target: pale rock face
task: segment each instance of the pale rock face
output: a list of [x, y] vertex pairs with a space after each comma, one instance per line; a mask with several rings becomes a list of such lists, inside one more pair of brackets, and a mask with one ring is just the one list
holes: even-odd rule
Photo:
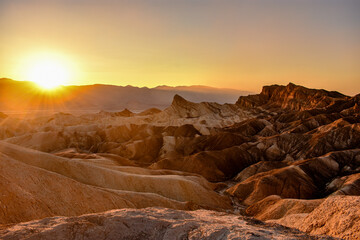
[[[60, 150], [66, 148], [66, 144], [65, 140], [63, 136], [61, 136], [60, 132], [36, 132], [38, 133], [33, 133], [24, 135], [17, 137], [10, 138], [6, 140], [7, 142], [17, 144], [26, 147], [46, 152], [51, 152], [55, 150]], [[53, 147], [56, 146], [55, 148]]]
[[[155, 116], [155, 119], [169, 119], [171, 125], [176, 125], [189, 123], [199, 126], [205, 121], [207, 126], [214, 127], [222, 127], [231, 125], [236, 122], [240, 122], [253, 116], [250, 112], [240, 109], [237, 105], [212, 103], [207, 102], [197, 103], [193, 103], [186, 100], [179, 95], [175, 95], [171, 106], [166, 109], [161, 113]], [[204, 128], [202, 132], [206, 132]]]
[[[304, 214], [300, 216], [296, 215], [295, 216], [289, 215], [286, 217], [272, 222], [294, 227], [311, 234], [325, 234], [344, 239], [360, 239], [360, 196], [333, 196], [327, 198], [309, 214]], [[293, 217], [298, 220], [299, 221], [294, 221]]]
[[284, 198], [284, 199], [277, 195], [270, 195], [262, 200], [255, 203], [255, 204], [251, 205], [246, 209], [246, 213], [262, 221], [280, 219], [285, 217], [289, 215], [300, 214], [306, 214], [311, 212], [325, 200], [321, 199], [308, 200], [302, 199], [294, 199]]
[[162, 147], [160, 151], [160, 158], [171, 158], [176, 156], [175, 146], [176, 144], [176, 138], [173, 136], [164, 136], [163, 140], [164, 140], [163, 146]]
[[[21, 239], [25, 237], [28, 239], [55, 239], [59, 240], [72, 239], [84, 239], [88, 240], [107, 239], [196, 239], [216, 240], [221, 239], [311, 239], [320, 239], [320, 237], [307, 235], [303, 233], [278, 226], [267, 225], [259, 221], [256, 221], [235, 215], [203, 210], [192, 211], [190, 212], [157, 208], [148, 208], [140, 210], [131, 209], [115, 210], [102, 213], [85, 215], [77, 217], [59, 217], [49, 218], [37, 221], [28, 222], [5, 228], [0, 230], [0, 238], [9, 240]], [[331, 239], [326, 237], [321, 237], [321, 239]], [[35, 227], [37, 231], [33, 231]]]

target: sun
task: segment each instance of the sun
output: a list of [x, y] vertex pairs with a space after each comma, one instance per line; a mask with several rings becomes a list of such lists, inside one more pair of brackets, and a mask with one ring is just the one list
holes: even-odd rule
[[35, 61], [29, 68], [27, 80], [37, 83], [41, 88], [49, 90], [49, 89], [53, 89], [65, 84], [69, 81], [70, 73], [65, 64], [63, 64], [59, 61], [54, 59], [43, 59]]
[[42, 91], [58, 92], [62, 89], [62, 86], [78, 84], [81, 77], [80, 70], [77, 58], [70, 54], [60, 52], [49, 49], [45, 49], [27, 53], [20, 57], [16, 68], [14, 68], [14, 72], [18, 73], [21, 80], [30, 81], [35, 83], [36, 87]]

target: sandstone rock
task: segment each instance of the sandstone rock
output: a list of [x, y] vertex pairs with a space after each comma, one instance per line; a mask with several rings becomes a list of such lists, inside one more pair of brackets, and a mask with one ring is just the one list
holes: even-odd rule
[[126, 108], [124, 110], [118, 113], [117, 112], [117, 116], [130, 117], [134, 115], [134, 113], [133, 113], [129, 110]]
[[[242, 120], [247, 119], [254, 115], [248, 111], [244, 111], [234, 104], [220, 104], [213, 102], [206, 102], [196, 103], [185, 100], [184, 98], [178, 95], [175, 95], [172, 104], [162, 112], [155, 115], [153, 120], [162, 123], [167, 123], [167, 125], [182, 125], [190, 123], [199, 126], [199, 128], [204, 128], [203, 123], [206, 122], [207, 126], [214, 127], [222, 127], [231, 125]], [[206, 133], [203, 130], [202, 133]]]
[[263, 221], [275, 219], [279, 219], [291, 214], [297, 214], [310, 213], [323, 202], [323, 199], [308, 200], [300, 199], [283, 199], [279, 196], [275, 195], [271, 195], [256, 203], [251, 205], [246, 209], [246, 213], [256, 218]]
[[220, 239], [316, 239], [331, 239], [327, 237], [310, 236], [298, 231], [283, 227], [264, 224], [263, 222], [253, 220], [235, 215], [203, 210], [194, 211], [190, 212], [157, 208], [146, 208], [148, 209], [136, 210], [132, 209], [114, 210], [102, 213], [85, 215], [77, 217], [61, 217], [47, 218], [42, 220], [23, 223], [12, 226], [0, 228], [0, 236], [2, 239], [11, 240], [27, 238], [28, 239], [84, 239], [88, 240], [107, 239], [207, 239], [211, 240]]
[[325, 155], [325, 156], [317, 158], [312, 159], [300, 160], [293, 163], [293, 165], [299, 166], [307, 175], [311, 177], [315, 185], [320, 189], [324, 188], [325, 184], [335, 176], [338, 174], [339, 170], [340, 170], [339, 165], [335, 160], [330, 157]]
[[145, 110], [137, 114], [140, 116], [144, 116], [153, 115], [161, 112], [161, 110], [157, 108], [152, 108]]
[[328, 198], [310, 213], [296, 218], [300, 221], [291, 221], [292, 215], [288, 215], [287, 217], [272, 222], [279, 223], [289, 227], [291, 222], [293, 228], [294, 227], [311, 234], [324, 234], [345, 239], [360, 239], [360, 196], [334, 196]]
[[168, 169], [177, 170], [199, 174], [206, 178], [207, 180], [215, 182], [231, 179], [240, 171], [259, 160], [256, 155], [260, 153], [257, 148], [252, 148], [248, 146], [234, 146], [226, 149], [215, 151], [204, 151], [188, 156], [170, 159], [162, 159], [151, 165], [151, 169]]
[[186, 124], [176, 128], [176, 130], [174, 132], [174, 136], [177, 137], [189, 137], [193, 138], [194, 137], [197, 135], [201, 135], [199, 131], [192, 125], [188, 124]]
[[328, 106], [332, 104], [338, 99], [346, 99], [346, 96], [337, 92], [330, 92], [323, 90], [310, 89], [290, 83], [286, 86], [280, 86], [276, 85], [268, 86], [263, 87], [262, 91], [259, 95], [245, 96], [241, 96], [237, 102], [238, 105], [245, 107], [255, 107], [264, 105], [267, 107], [278, 107], [286, 109], [295, 110], [300, 110], [316, 108], [322, 108]]
[[275, 169], [282, 168], [286, 166], [287, 166], [287, 164], [282, 162], [272, 161], [261, 161], [246, 168], [239, 173], [234, 179], [237, 182], [241, 182], [258, 173], [265, 172]]
[[[287, 86], [265, 86], [261, 94], [240, 98], [237, 104], [221, 104], [208, 102], [194, 103], [176, 95], [171, 105], [163, 111], [151, 109], [139, 114], [134, 114], [127, 110], [120, 112], [104, 111], [80, 115], [65, 113], [50, 114], [46, 116], [17, 118], [10, 116], [1, 120], [0, 139], [23, 147], [0, 142], [1, 161], [0, 178], [0, 190], [6, 194], [0, 196], [0, 203], [6, 203], [1, 219], [4, 223], [22, 221], [57, 215], [71, 216], [123, 207], [139, 208], [157, 206], [180, 209], [194, 209], [198, 208], [243, 211], [241, 204], [250, 205], [247, 210], [249, 214], [270, 221], [280, 221], [292, 226], [302, 222], [321, 201], [313, 198], [323, 199], [330, 195], [359, 195], [360, 148], [360, 117], [359, 113], [360, 95], [348, 97], [338, 93], [311, 89], [291, 84]], [[21, 204], [30, 210], [26, 214], [20, 214]], [[334, 231], [341, 228], [334, 224]], [[80, 197], [72, 196], [67, 190]]]
[[360, 195], [360, 173], [356, 173], [358, 174], [353, 174], [348, 176], [344, 176], [339, 178], [334, 179], [332, 182], [330, 182], [326, 189], [328, 193], [332, 193], [332, 195]]
[[216, 133], [209, 135], [201, 136], [194, 138], [189, 139], [189, 138], [177, 139], [176, 150], [186, 156], [194, 154], [199, 152], [206, 151], [223, 150], [234, 146], [238, 146], [245, 142], [249, 141], [249, 138], [236, 133], [222, 132], [218, 132], [220, 133]]
[[270, 125], [271, 125], [271, 123], [264, 119], [252, 118], [253, 119], [246, 120], [228, 127], [225, 127], [224, 130], [233, 133], [237, 133], [242, 135], [243, 136], [249, 136], [247, 137], [253, 136], [258, 134], [266, 127]]
[[[174, 172], [159, 172], [155, 174], [149, 174], [145, 172], [133, 172], [119, 168], [111, 168], [76, 159], [72, 160], [24, 148], [6, 143], [0, 142], [1, 162], [0, 175], [2, 179], [2, 192], [9, 192], [0, 196], [0, 202], [7, 203], [3, 207], [3, 221], [23, 221], [41, 217], [59, 215], [76, 215], [91, 212], [102, 211], [115, 208], [131, 207], [162, 206], [184, 209], [187, 205], [192, 206], [201, 206], [205, 208], [220, 209], [231, 209], [230, 201], [225, 197], [219, 195], [212, 190], [216, 187], [199, 176], [184, 175]], [[33, 208], [28, 209], [29, 216], [21, 215], [22, 204], [28, 201]], [[98, 203], [94, 206], [93, 201]]]
[[[0, 159], [0, 190], [2, 194], [0, 196], [0, 224], [15, 223], [59, 215], [66, 216], [73, 216], [88, 213], [98, 212], [120, 208], [139, 208], [153, 206], [161, 206], [182, 209], [187, 209], [192, 208], [192, 204], [178, 201], [163, 197], [158, 194], [113, 190], [82, 183], [71, 178], [40, 168], [23, 163], [1, 152]], [[21, 158], [27, 155], [20, 152], [15, 152]], [[43, 156], [36, 157], [45, 160]]]
[[284, 198], [295, 198], [306, 199], [314, 197], [317, 193], [317, 189], [312, 180], [306, 173], [297, 166], [290, 166], [256, 174], [242, 182], [241, 182], [230, 188], [225, 192], [237, 198], [246, 205], [251, 205], [271, 195], [278, 195]]
[[163, 138], [160, 136], [152, 136], [146, 138], [142, 140], [131, 141], [125, 144], [122, 144], [118, 147], [109, 151], [110, 153], [114, 153], [120, 156], [130, 159], [134, 160], [141, 163], [146, 163], [151, 164], [149, 163], [155, 162], [163, 145]]
[[10, 138], [6, 140], [7, 142], [23, 146], [24, 147], [30, 148], [41, 151], [47, 152], [58, 151], [63, 149], [69, 147], [64, 137], [61, 133], [62, 132], [57, 132], [53, 131], [55, 132], [42, 132], [27, 134], [17, 137]]

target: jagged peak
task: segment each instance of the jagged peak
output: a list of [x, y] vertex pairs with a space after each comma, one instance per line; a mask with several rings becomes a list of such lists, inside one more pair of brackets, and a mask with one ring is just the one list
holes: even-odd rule
[[286, 89], [291, 90], [295, 89], [297, 87], [302, 87], [291, 82], [290, 81], [286, 87]]
[[176, 105], [180, 104], [189, 103], [189, 101], [188, 101], [184, 98], [177, 94], [175, 94], [172, 102], [172, 105]]
[[129, 109], [125, 108], [124, 110], [119, 113], [132, 113]]
[[126, 117], [130, 117], [134, 115], [135, 114], [128, 109], [126, 107], [123, 111], [116, 113], [116, 115]]

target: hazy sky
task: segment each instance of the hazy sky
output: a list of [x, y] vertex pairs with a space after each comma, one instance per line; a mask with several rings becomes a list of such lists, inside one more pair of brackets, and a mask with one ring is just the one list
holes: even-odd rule
[[150, 86], [165, 85], [193, 85], [198, 84], [219, 87], [236, 88], [258, 92], [264, 84], [286, 84], [292, 82], [310, 87], [336, 90], [352, 95], [360, 92], [360, 0], [255, 0], [241, 1], [221, 0], [217, 1], [207, 0], [131, 0], [125, 1], [101, 0], [0, 0], [0, 77], [8, 77], [20, 80], [26, 80], [22, 67], [25, 61], [40, 53], [47, 53], [59, 56], [71, 65], [74, 72], [72, 84], [107, 83], [121, 85]]

